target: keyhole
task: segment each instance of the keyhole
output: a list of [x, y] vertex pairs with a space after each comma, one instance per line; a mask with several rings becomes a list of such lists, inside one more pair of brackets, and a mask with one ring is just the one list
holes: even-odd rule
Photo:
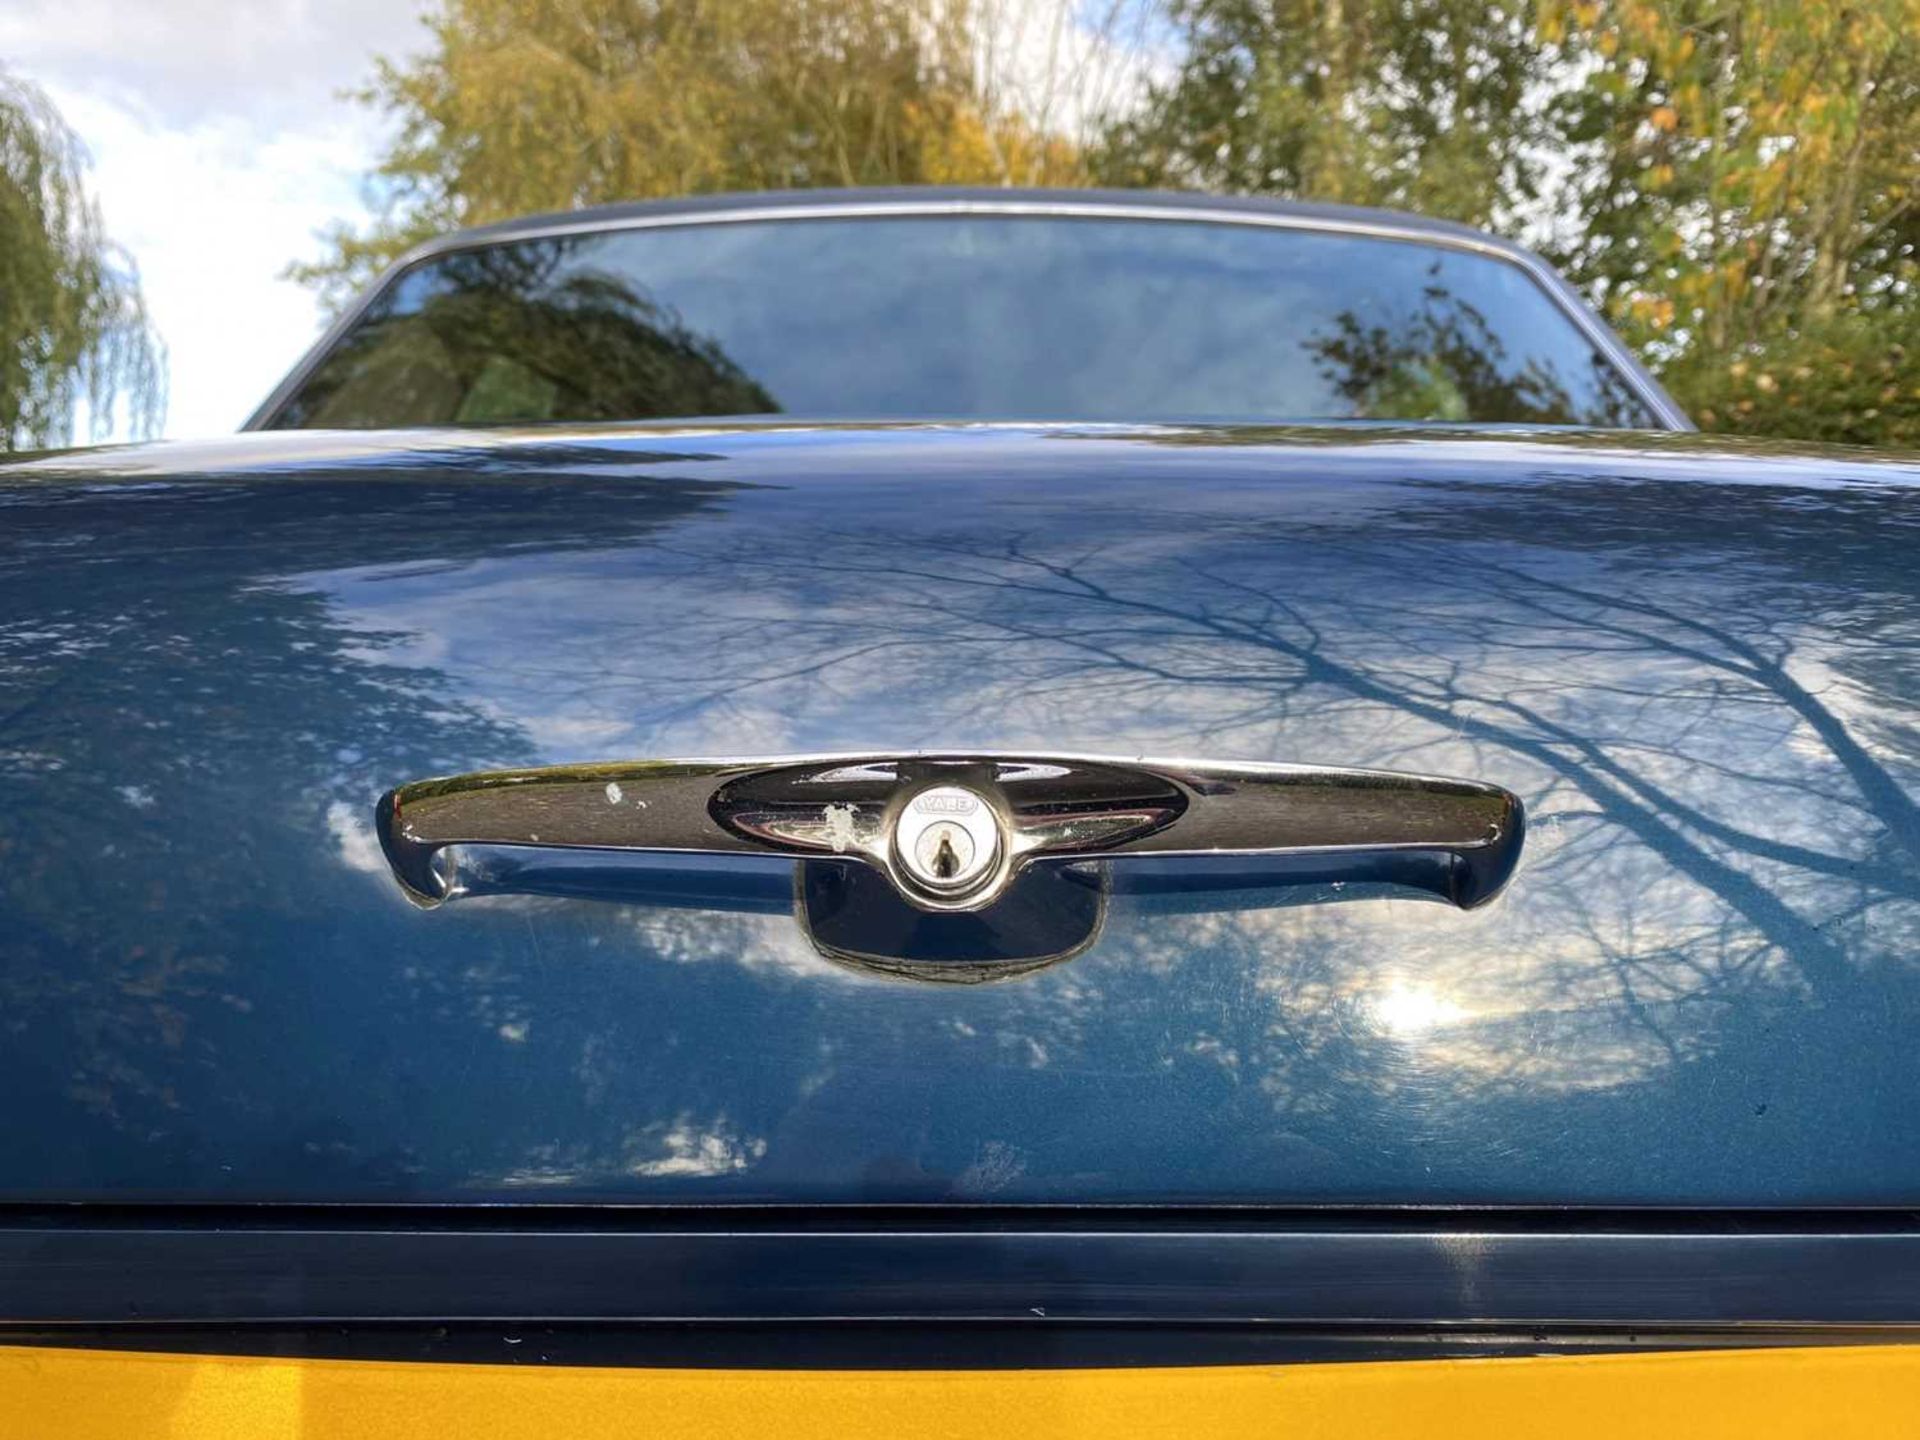
[[933, 867], [936, 877], [942, 880], [951, 880], [958, 871], [960, 862], [953, 848], [950, 835], [943, 833], [940, 838], [939, 846], [934, 858]]
[[895, 851], [908, 877], [921, 884], [947, 894], [990, 872], [993, 856], [991, 848], [983, 854], [976, 839], [964, 825], [948, 819], [932, 817], [922, 811], [909, 813], [905, 823], [916, 827], [905, 840], [897, 829], [895, 835]]

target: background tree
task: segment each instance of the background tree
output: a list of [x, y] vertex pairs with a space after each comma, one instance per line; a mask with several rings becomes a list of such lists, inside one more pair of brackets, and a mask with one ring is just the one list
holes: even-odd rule
[[1099, 166], [1105, 179], [1122, 184], [1178, 184], [1219, 191], [1306, 196], [1327, 201], [1403, 208], [1484, 225], [1504, 225], [1538, 191], [1545, 121], [1531, 101], [1547, 78], [1551, 58], [1537, 42], [1525, 7], [1493, 0], [1173, 0], [1168, 9], [1183, 57], [1175, 74], [1149, 90], [1144, 107], [1111, 131]]
[[164, 354], [147, 318], [132, 260], [105, 237], [97, 205], [84, 189], [85, 151], [45, 96], [31, 85], [0, 70], [0, 452], [62, 444], [71, 438], [77, 405], [84, 400], [96, 435], [107, 431], [118, 406], [125, 405], [130, 430], [139, 435], [156, 430], [164, 407]]
[[972, 48], [973, 113], [994, 117], [994, 123], [979, 127], [988, 152], [980, 179], [1008, 186], [1077, 185], [1092, 179], [1086, 157], [1098, 149], [1106, 132], [1132, 111], [1166, 18], [1161, 0], [967, 0], [965, 42]]
[[370, 233], [332, 232], [329, 257], [293, 271], [337, 303], [412, 242], [453, 226], [608, 201], [717, 191], [920, 183], [1076, 183], [1082, 174], [1073, 144], [983, 102], [973, 17], [964, 3], [892, 0], [445, 0], [428, 19], [429, 48], [416, 60], [379, 60], [373, 82], [354, 98], [395, 114], [400, 135], [375, 173], [383, 217]]

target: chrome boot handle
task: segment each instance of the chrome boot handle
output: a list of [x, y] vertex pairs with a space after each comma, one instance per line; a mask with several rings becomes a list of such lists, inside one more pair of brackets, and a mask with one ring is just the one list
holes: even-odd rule
[[1439, 857], [1417, 882], [1466, 909], [1487, 903], [1512, 876], [1524, 837], [1524, 811], [1516, 795], [1485, 783], [1358, 769], [1061, 755], [916, 753], [747, 760], [662, 760], [475, 773], [402, 785], [379, 800], [378, 835], [396, 879], [411, 900], [429, 908], [461, 892], [454, 846], [469, 844], [660, 852], [784, 855], [800, 859], [851, 857], [879, 869], [909, 903], [929, 911], [972, 911], [990, 906], [1028, 864], [1133, 857], [1319, 856], [1358, 875], [1377, 874], [1383, 858]]

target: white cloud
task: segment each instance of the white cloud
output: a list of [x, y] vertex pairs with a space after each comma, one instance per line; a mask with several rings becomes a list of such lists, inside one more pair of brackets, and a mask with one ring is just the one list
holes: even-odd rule
[[326, 812], [327, 826], [341, 859], [349, 868], [364, 873], [384, 876], [389, 872], [379, 841], [372, 826], [359, 810], [343, 801], [333, 801]]
[[422, 44], [421, 0], [10, 0], [0, 11], [0, 54], [9, 66], [45, 85], [104, 98], [146, 114], [155, 125], [175, 131], [215, 119], [245, 119], [261, 133], [310, 130], [338, 108], [337, 91], [367, 79], [374, 53], [405, 54]]
[[713, 1177], [745, 1170], [764, 1157], [768, 1144], [763, 1138], [738, 1136], [722, 1115], [709, 1127], [702, 1128], [683, 1113], [658, 1139], [659, 1155], [632, 1163], [630, 1173], [647, 1178], [674, 1177]]
[[165, 433], [173, 437], [200, 437], [232, 432], [312, 342], [323, 318], [311, 294], [281, 274], [291, 260], [316, 253], [315, 231], [335, 219], [364, 217], [358, 183], [376, 153], [374, 127], [345, 109], [327, 125], [262, 135], [243, 118], [209, 118], [172, 128], [115, 100], [48, 87], [51, 96], [95, 156], [93, 183], [109, 233], [138, 263], [150, 314], [169, 351], [170, 394]]

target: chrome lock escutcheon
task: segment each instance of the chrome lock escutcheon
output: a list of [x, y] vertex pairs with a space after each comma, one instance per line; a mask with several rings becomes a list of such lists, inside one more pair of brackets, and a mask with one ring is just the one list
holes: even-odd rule
[[998, 869], [1002, 847], [1001, 823], [991, 804], [979, 793], [959, 785], [939, 785], [919, 792], [906, 802], [893, 826], [894, 859], [909, 882], [945, 899], [962, 896], [986, 882]]

